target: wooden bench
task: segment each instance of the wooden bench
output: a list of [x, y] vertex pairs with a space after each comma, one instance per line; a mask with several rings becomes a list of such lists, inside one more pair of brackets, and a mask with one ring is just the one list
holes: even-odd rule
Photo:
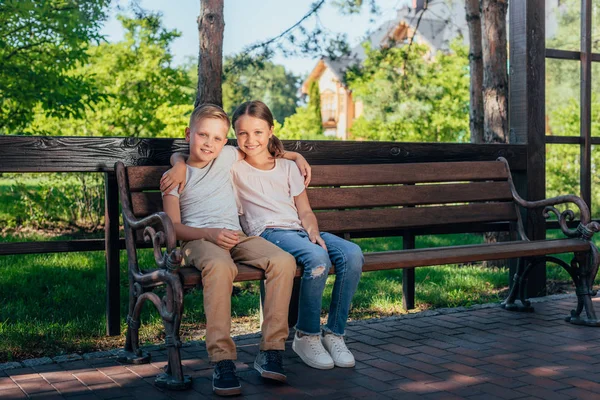
[[[599, 326], [591, 301], [592, 285], [599, 263], [598, 251], [590, 239], [600, 226], [591, 221], [588, 206], [578, 197], [570, 195], [534, 202], [526, 202], [516, 192], [506, 159], [500, 158], [495, 161], [449, 162], [400, 164], [342, 165], [315, 165], [308, 195], [321, 229], [346, 237], [411, 236], [427, 233], [473, 232], [475, 227], [509, 231], [513, 240], [509, 242], [381, 252], [365, 254], [364, 271], [371, 271], [403, 268], [414, 273], [414, 267], [515, 258], [520, 258], [511, 292], [502, 305], [509, 310], [532, 311], [525, 292], [527, 273], [539, 263], [553, 262], [565, 268], [572, 277], [577, 289], [577, 307], [567, 319], [572, 323]], [[157, 307], [164, 322], [169, 361], [166, 371], [157, 378], [156, 384], [179, 390], [190, 385], [190, 379], [183, 375], [179, 351], [179, 329], [183, 308], [183, 289], [201, 285], [201, 274], [194, 268], [180, 267], [181, 255], [177, 247], [173, 225], [162, 209], [161, 195], [157, 190], [160, 178], [166, 167], [126, 167], [118, 162], [116, 168], [121, 200], [129, 265], [130, 290], [127, 341], [120, 360], [134, 363], [149, 362], [149, 356], [141, 352], [138, 341], [139, 317], [142, 304], [149, 300]], [[567, 239], [531, 241], [526, 236], [519, 209], [543, 208], [546, 219], [554, 213]], [[153, 245], [157, 265], [138, 267], [136, 248], [141, 232]], [[235, 281], [264, 280], [263, 271], [239, 264], [239, 273]], [[577, 229], [570, 229], [566, 223], [575, 216], [571, 211], [559, 211], [553, 206], [570, 202], [578, 208], [581, 223]], [[553, 256], [559, 253], [574, 253], [573, 261], [569, 264]], [[166, 293], [162, 299], [151, 290], [166, 284]], [[293, 297], [290, 315], [295, 320], [297, 304]], [[297, 277], [302, 275], [299, 267]]]

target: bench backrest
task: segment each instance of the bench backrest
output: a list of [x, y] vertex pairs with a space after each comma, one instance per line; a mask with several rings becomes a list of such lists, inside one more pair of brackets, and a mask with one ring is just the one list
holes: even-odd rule
[[[404, 164], [336, 165], [313, 165], [313, 177], [308, 193], [311, 205], [316, 212], [321, 230], [341, 234], [351, 234], [355, 236], [376, 236], [400, 234], [404, 231], [443, 232], [467, 232], [480, 230], [487, 224], [513, 222], [517, 220], [517, 212], [513, 202], [505, 166], [499, 161], [483, 162], [459, 162]], [[158, 182], [167, 167], [142, 167], [127, 167], [127, 173], [134, 216], [142, 217], [162, 209], [162, 200], [158, 188]], [[508, 229], [506, 223], [501, 229]]]

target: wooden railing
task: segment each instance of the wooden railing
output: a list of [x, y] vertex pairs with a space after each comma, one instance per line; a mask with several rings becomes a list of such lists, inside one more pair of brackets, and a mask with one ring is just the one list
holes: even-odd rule
[[[120, 326], [119, 251], [124, 248], [124, 242], [119, 237], [119, 203], [114, 164], [118, 161], [123, 161], [128, 165], [168, 165], [170, 156], [173, 152], [188, 151], [185, 140], [88, 137], [58, 137], [0, 136], [0, 172], [26, 173], [43, 172], [104, 172], [105, 184], [105, 239], [93, 239], [44, 242], [0, 243], [0, 255], [90, 251], [106, 250], [106, 290], [107, 334], [119, 335]], [[524, 178], [527, 162], [526, 145], [430, 143], [352, 142], [328, 141], [284, 141], [286, 149], [301, 152], [311, 164], [358, 164], [493, 160], [500, 156], [504, 157], [509, 161], [512, 172]], [[414, 238], [405, 235], [405, 244], [414, 244]]]

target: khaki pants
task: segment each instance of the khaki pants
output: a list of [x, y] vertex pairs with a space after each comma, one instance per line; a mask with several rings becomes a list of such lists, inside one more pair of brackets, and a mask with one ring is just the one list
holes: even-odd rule
[[182, 250], [186, 264], [193, 266], [202, 272], [204, 309], [206, 314], [206, 344], [210, 361], [233, 360], [237, 358], [235, 345], [230, 335], [231, 323], [231, 297], [233, 282], [238, 272], [235, 263], [241, 263], [264, 270], [266, 278], [265, 285], [264, 314], [260, 350], [284, 350], [288, 332], [288, 310], [296, 268], [296, 262], [293, 256], [271, 243], [258, 236], [248, 237], [239, 231], [240, 243], [228, 251], [206, 240], [197, 240], [183, 243]]

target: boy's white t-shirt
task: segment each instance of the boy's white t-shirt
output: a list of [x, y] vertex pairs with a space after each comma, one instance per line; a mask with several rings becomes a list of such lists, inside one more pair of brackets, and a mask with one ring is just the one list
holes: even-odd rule
[[197, 228], [225, 228], [233, 230], [241, 230], [237, 213], [237, 207], [231, 177], [231, 169], [238, 157], [238, 151], [235, 147], [225, 145], [216, 159], [212, 160], [209, 164], [202, 168], [198, 168], [187, 165], [186, 174], [186, 186], [180, 195], [177, 188], [167, 193], [179, 198], [180, 205], [181, 221], [184, 225]]
[[284, 159], [276, 159], [274, 168], [270, 170], [260, 170], [250, 165], [244, 160], [239, 161], [232, 166], [232, 176], [238, 202], [238, 210], [243, 230], [249, 236], [260, 235], [266, 228], [303, 229], [298, 214], [294, 199], [305, 190], [304, 180], [296, 164], [292, 161]]

